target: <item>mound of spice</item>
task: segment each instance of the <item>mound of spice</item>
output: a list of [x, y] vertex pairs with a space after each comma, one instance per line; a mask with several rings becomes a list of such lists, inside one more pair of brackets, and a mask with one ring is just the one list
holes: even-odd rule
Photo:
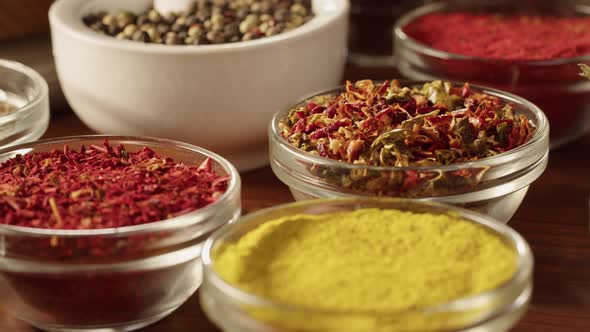
[[[426, 308], [490, 290], [507, 282], [515, 274], [517, 263], [516, 251], [495, 233], [482, 226], [452, 215], [408, 212], [397, 210], [367, 208], [354, 211], [314, 215], [293, 215], [266, 222], [235, 241], [222, 246], [214, 255], [214, 269], [227, 282], [240, 289], [276, 302], [310, 310], [353, 315], [357, 313], [374, 313], [376, 318], [368, 321], [356, 320], [356, 326], [347, 326], [340, 315], [335, 323], [343, 325], [322, 329], [332, 331], [396, 331], [397, 324], [405, 324], [403, 331], [423, 331], [425, 321], [397, 319], [388, 319], [379, 315], [400, 314], [407, 310]], [[305, 316], [305, 331], [323, 330], [312, 328], [313, 324], [320, 322]], [[297, 324], [284, 315], [276, 320], [277, 324]]]
[[545, 60], [582, 56], [590, 53], [590, 17], [558, 17], [535, 15], [505, 15], [489, 13], [485, 14], [462, 12], [429, 14], [419, 17], [404, 27], [405, 33], [422, 43], [439, 50], [464, 55], [485, 58], [520, 61]]
[[255, 0], [251, 1], [209, 0], [197, 0], [193, 9], [184, 13], [163, 14], [152, 8], [138, 15], [125, 11], [109, 13], [103, 12], [86, 15], [83, 19], [84, 23], [95, 31], [124, 40], [130, 40], [147, 43], [156, 43], [172, 45], [184, 44], [189, 45], [218, 44], [252, 40], [275, 35], [294, 29], [308, 22], [313, 16], [310, 0]]
[[590, 79], [590, 66], [589, 66], [585, 64], [579, 64], [579, 67], [581, 71], [579, 75], [588, 79]]
[[69, 149], [67, 145], [61, 150], [18, 155], [0, 164], [0, 223], [27, 227], [57, 229], [93, 229], [123, 227], [159, 221], [182, 215], [212, 203], [227, 190], [228, 177], [217, 174], [212, 169], [211, 160], [207, 159], [199, 166], [189, 166], [158, 155], [147, 147], [135, 152], [128, 151], [121, 145], [112, 148], [106, 140], [103, 146], [82, 146], [79, 151]]
[[502, 104], [498, 98], [471, 90], [469, 84], [455, 88], [449, 82], [436, 81], [424, 84], [421, 88], [401, 87], [397, 81], [387, 82], [376, 85], [371, 79], [355, 82], [347, 82], [345, 91], [337, 95], [324, 95], [312, 98], [303, 106], [293, 109], [280, 125], [283, 137], [293, 146], [320, 156], [356, 164], [380, 166], [433, 166], [467, 162], [493, 156], [524, 144], [533, 136], [535, 129], [524, 115], [516, 115], [511, 104]]
[[14, 112], [18, 109], [13, 105], [11, 104], [6, 102], [0, 101], [0, 116], [3, 115], [9, 114]]

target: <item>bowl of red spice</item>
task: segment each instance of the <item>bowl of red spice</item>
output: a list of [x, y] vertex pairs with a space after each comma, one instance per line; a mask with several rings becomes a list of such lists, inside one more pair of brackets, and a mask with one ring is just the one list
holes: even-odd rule
[[0, 150], [0, 237], [1, 241], [0, 272], [1, 306], [11, 315], [41, 329], [55, 331], [134, 330], [159, 320], [178, 308], [201, 284], [200, 248], [208, 235], [240, 214], [240, 179], [234, 167], [223, 158], [199, 147], [170, 140], [128, 136], [80, 136], [38, 141]]
[[57, 0], [49, 12], [56, 66], [62, 88], [69, 104], [83, 122], [100, 134], [122, 133], [170, 138], [198, 145], [225, 155], [241, 172], [268, 164], [266, 132], [267, 123], [273, 113], [310, 92], [334, 86], [341, 80], [346, 62], [349, 2], [345, 0], [286, 0], [274, 1], [260, 0], [246, 1], [212, 0], [196, 1], [190, 10], [177, 13], [158, 12], [151, 8], [153, 0]]
[[521, 96], [536, 104], [546, 113], [552, 128], [551, 146], [555, 147], [566, 143], [580, 136], [590, 128], [590, 117], [586, 107], [590, 102], [590, 82], [585, 81], [579, 74], [578, 64], [590, 61], [590, 5], [581, 1], [549, 1], [533, 4], [527, 1], [501, 1], [484, 2], [462, 1], [441, 1], [423, 6], [408, 13], [399, 19], [394, 30], [396, 60], [400, 73], [409, 79], [424, 80], [440, 79], [466, 81], [498, 88]]
[[520, 97], [494, 89], [466, 84], [438, 81], [425, 82], [396, 80], [381, 82], [364, 80], [355, 82], [347, 82], [344, 87], [318, 93], [275, 115], [269, 129], [271, 164], [273, 170], [280, 180], [289, 186], [296, 200], [362, 196], [383, 196], [438, 201], [480, 211], [504, 222], [508, 222], [523, 200], [531, 183], [542, 174], [548, 162], [549, 142], [549, 124], [543, 112], [532, 103]]

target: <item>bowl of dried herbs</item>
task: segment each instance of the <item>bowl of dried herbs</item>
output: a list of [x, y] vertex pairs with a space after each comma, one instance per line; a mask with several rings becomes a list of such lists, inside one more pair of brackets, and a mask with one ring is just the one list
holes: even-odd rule
[[381, 82], [364, 80], [355, 82], [347, 82], [345, 86], [316, 94], [275, 115], [269, 130], [271, 163], [274, 172], [291, 190], [296, 199], [324, 198], [348, 196], [383, 196], [433, 200], [479, 210], [507, 223], [522, 201], [531, 183], [542, 174], [547, 164], [549, 124], [543, 112], [536, 106], [523, 98], [490, 88], [441, 81], [421, 82], [413, 81], [401, 82], [396, 80]]

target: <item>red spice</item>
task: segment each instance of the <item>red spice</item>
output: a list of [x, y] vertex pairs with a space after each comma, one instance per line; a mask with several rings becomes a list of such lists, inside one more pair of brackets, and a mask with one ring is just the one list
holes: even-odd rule
[[212, 169], [209, 158], [199, 166], [190, 166], [159, 156], [152, 150], [146, 147], [136, 152], [127, 152], [122, 144], [114, 148], [105, 141], [104, 146], [81, 147], [79, 151], [70, 150], [66, 144], [63, 149], [17, 156], [0, 164], [0, 223], [27, 227], [59, 229], [92, 229], [122, 227], [147, 223], [168, 219], [203, 207], [215, 201], [227, 188], [228, 177], [216, 174]]
[[406, 34], [420, 42], [440, 50], [463, 55], [485, 58], [517, 61], [536, 60], [547, 60], [561, 58], [569, 58], [590, 54], [590, 17], [561, 17], [518, 15], [505, 16], [496, 14], [479, 14], [463, 12], [455, 13], [437, 13], [425, 15], [416, 19], [403, 28]]

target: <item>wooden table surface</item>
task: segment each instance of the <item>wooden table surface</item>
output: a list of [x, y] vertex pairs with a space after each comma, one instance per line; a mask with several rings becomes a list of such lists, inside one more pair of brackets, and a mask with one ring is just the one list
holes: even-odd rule
[[[543, 175], [531, 187], [526, 198], [509, 224], [522, 234], [530, 244], [535, 256], [534, 291], [532, 304], [527, 314], [514, 330], [519, 332], [570, 331], [590, 331], [590, 248], [589, 225], [590, 169], [590, 134], [576, 142], [551, 153], [549, 166]], [[292, 201], [290, 194], [285, 186], [274, 176], [269, 167], [243, 174], [243, 207], [247, 212]], [[209, 332], [218, 331], [205, 317], [199, 306], [198, 298], [195, 294], [177, 311], [163, 320], [141, 331], [148, 332], [189, 332], [196, 331]], [[53, 120], [46, 137], [91, 133], [71, 112], [60, 112]], [[0, 311], [0, 331], [21, 332], [36, 331]], [[385, 70], [377, 71], [353, 70], [349, 69], [347, 75], [351, 80], [363, 77], [384, 78], [393, 74]]]

